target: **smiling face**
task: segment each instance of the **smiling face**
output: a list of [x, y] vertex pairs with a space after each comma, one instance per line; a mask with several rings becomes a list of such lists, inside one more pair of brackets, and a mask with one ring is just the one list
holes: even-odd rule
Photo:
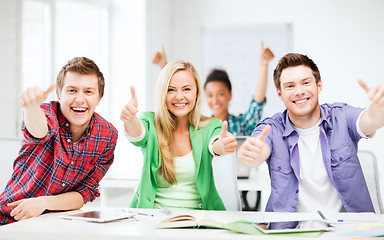
[[98, 78], [96, 74], [82, 74], [75, 72], [68, 71], [65, 75], [62, 88], [58, 95], [61, 110], [64, 116], [70, 123], [70, 128], [73, 133], [83, 133], [87, 127], [95, 110], [101, 99], [100, 98], [98, 84]]
[[196, 82], [192, 75], [189, 71], [182, 70], [176, 72], [171, 78], [170, 80], [166, 97], [166, 105], [168, 109], [178, 120], [178, 121], [188, 119], [188, 115], [194, 108], [196, 103], [197, 95], [197, 91]]
[[228, 106], [230, 101], [232, 97], [232, 94], [227, 87], [223, 82], [216, 81], [212, 81], [208, 83], [207, 83], [205, 87], [206, 96], [206, 100], [209, 107], [213, 113], [213, 116], [218, 118], [224, 120], [227, 118], [228, 114]]
[[300, 128], [306, 128], [314, 126], [320, 119], [320, 109], [318, 101], [318, 96], [322, 88], [322, 83], [320, 80], [316, 85], [316, 81], [311, 69], [301, 64], [300, 66], [290, 67], [284, 69], [281, 74], [280, 79], [281, 84], [280, 86], [281, 90], [277, 89], [278, 95], [285, 105], [288, 111], [289, 118], [294, 125]]

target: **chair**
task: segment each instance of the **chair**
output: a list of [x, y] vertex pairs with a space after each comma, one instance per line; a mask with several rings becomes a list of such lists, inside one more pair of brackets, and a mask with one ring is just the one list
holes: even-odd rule
[[371, 197], [374, 208], [375, 213], [380, 214], [384, 213], [383, 211], [383, 207], [381, 197], [379, 180], [378, 173], [378, 169], [377, 160], [373, 152], [365, 150], [359, 150], [358, 155], [363, 172], [366, 183]]
[[214, 178], [216, 188], [220, 196], [223, 201], [225, 206], [228, 211], [241, 211], [241, 203], [239, 191], [237, 182], [236, 159], [235, 153], [231, 153], [233, 154], [229, 154], [222, 156], [215, 156], [212, 162]]
[[21, 139], [19, 138], [4, 137], [0, 137], [0, 188], [0, 192], [2, 192], [11, 176], [13, 168], [13, 163], [17, 156], [21, 146]]

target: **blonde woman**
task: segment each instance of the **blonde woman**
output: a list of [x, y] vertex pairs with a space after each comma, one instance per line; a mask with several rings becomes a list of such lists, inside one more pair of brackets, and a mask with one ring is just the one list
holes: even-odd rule
[[138, 103], [134, 88], [131, 88], [132, 97], [122, 110], [121, 119], [124, 123], [127, 138], [135, 145], [141, 147], [144, 155], [144, 162], [141, 181], [130, 207], [141, 208], [166, 208], [171, 210], [190, 209], [225, 210], [224, 205], [216, 190], [213, 177], [211, 161], [214, 155], [221, 155], [234, 152], [237, 145], [236, 139], [232, 134], [227, 132], [227, 122], [221, 122], [220, 120], [206, 117], [200, 114], [201, 102], [201, 94], [200, 81], [197, 73], [192, 64], [182, 61], [175, 61], [166, 65], [162, 70], [159, 76], [157, 89], [155, 113], [149, 112], [142, 113], [139, 119], [136, 115]]

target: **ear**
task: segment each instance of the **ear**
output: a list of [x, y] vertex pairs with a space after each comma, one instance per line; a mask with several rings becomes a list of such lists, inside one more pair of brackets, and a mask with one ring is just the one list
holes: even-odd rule
[[277, 87], [276, 90], [277, 94], [281, 101], [282, 99], [283, 101], [281, 90], [280, 91]]
[[319, 95], [322, 89], [322, 81], [321, 80], [317, 83], [318, 93]]
[[59, 94], [57, 94], [57, 98], [60, 103], [60, 99], [61, 99]]
[[230, 102], [232, 98], [232, 92], [230, 92], [229, 99]]

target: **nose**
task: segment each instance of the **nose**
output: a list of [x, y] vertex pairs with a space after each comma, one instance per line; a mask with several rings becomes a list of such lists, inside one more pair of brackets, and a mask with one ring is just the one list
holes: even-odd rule
[[183, 94], [182, 91], [176, 91], [176, 93], [175, 98], [178, 99], [182, 99], [183, 98]]
[[76, 102], [80, 102], [80, 103], [84, 102], [85, 98], [85, 96], [83, 92], [79, 91], [77, 95], [76, 96], [75, 100]]
[[295, 94], [296, 96], [300, 96], [304, 94], [304, 92], [303, 88], [299, 83], [297, 86], [296, 84], [295, 90]]

